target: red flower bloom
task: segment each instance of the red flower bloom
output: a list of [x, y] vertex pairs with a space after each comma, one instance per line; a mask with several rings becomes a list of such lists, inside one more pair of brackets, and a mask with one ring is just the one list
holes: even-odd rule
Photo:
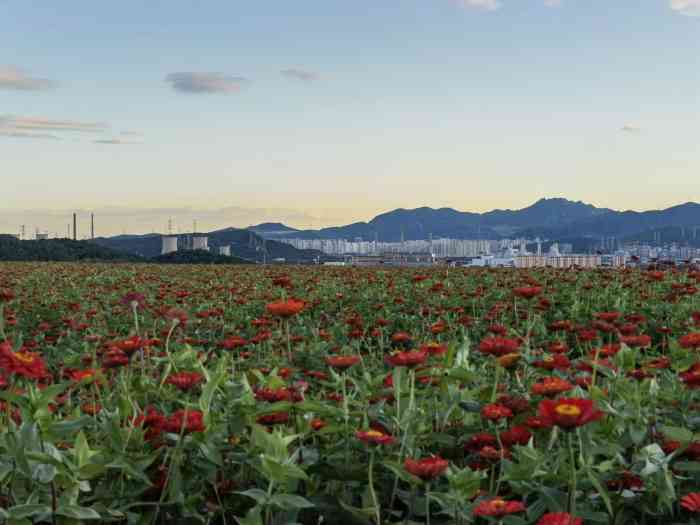
[[620, 341], [630, 347], [635, 348], [645, 348], [651, 346], [651, 337], [647, 335], [632, 335], [628, 336], [624, 336], [620, 337]]
[[564, 370], [568, 369], [571, 365], [570, 360], [565, 356], [560, 354], [556, 354], [553, 356], [546, 356], [541, 360], [533, 362], [533, 366], [547, 370]]
[[476, 516], [485, 516], [497, 518], [502, 518], [507, 515], [526, 511], [525, 505], [521, 502], [507, 501], [499, 497], [482, 500], [474, 509], [472, 513]]
[[109, 350], [104, 356], [102, 362], [102, 366], [107, 369], [115, 368], [128, 365], [129, 363], [129, 358], [127, 354], [118, 348], [115, 347]]
[[555, 396], [571, 390], [575, 387], [571, 383], [558, 377], [545, 377], [542, 382], [533, 384], [531, 388], [532, 395]]
[[516, 425], [507, 430], [502, 432], [499, 436], [502, 444], [507, 447], [510, 447], [514, 445], [526, 445], [529, 441], [532, 435], [530, 431], [525, 426]]
[[192, 389], [204, 381], [204, 376], [198, 372], [180, 372], [169, 375], [165, 383], [170, 384], [183, 391], [187, 391]]
[[392, 365], [398, 367], [414, 367], [421, 364], [426, 361], [428, 354], [425, 352], [412, 350], [414, 351], [408, 351], [396, 352], [387, 357], [387, 361]]
[[141, 349], [145, 346], [146, 341], [138, 336], [134, 336], [114, 343], [114, 346], [128, 355], [130, 355], [135, 352]]
[[579, 398], [563, 398], [556, 400], [544, 400], [540, 402], [538, 409], [538, 414], [541, 419], [566, 430], [582, 426], [588, 423], [601, 419], [605, 414], [601, 411], [596, 409], [592, 400]]
[[345, 370], [360, 362], [360, 357], [356, 355], [351, 355], [349, 356], [331, 356], [326, 358], [326, 362], [330, 367], [335, 368], [341, 370]]
[[433, 356], [445, 354], [448, 350], [447, 345], [435, 342], [431, 342], [420, 346], [419, 350], [425, 352]]
[[310, 425], [310, 426], [314, 431], [318, 431], [327, 426], [327, 423], [321, 419], [316, 418], [316, 419], [311, 420]]
[[265, 308], [268, 313], [277, 317], [288, 318], [298, 314], [303, 310], [305, 303], [302, 301], [292, 299], [284, 301], [279, 301], [267, 304]]
[[480, 342], [479, 351], [483, 353], [498, 356], [517, 352], [520, 346], [520, 342], [515, 339], [500, 337], [487, 337]]
[[621, 313], [616, 311], [610, 312], [604, 312], [596, 313], [594, 317], [605, 322], [610, 323], [614, 322], [621, 317]]
[[366, 431], [356, 431], [356, 437], [360, 440], [367, 444], [374, 445], [390, 445], [395, 441], [394, 437], [383, 432], [376, 430], [370, 430]]
[[11, 346], [8, 342], [0, 343], [0, 369], [4, 369], [7, 373], [34, 380], [42, 379], [48, 376], [46, 364], [40, 354], [26, 351], [13, 352]]
[[543, 515], [537, 523], [537, 525], [583, 525], [583, 518], [577, 518], [568, 513], [564, 512], [558, 512], [556, 513], [550, 513]]
[[541, 294], [543, 289], [538, 286], [533, 286], [529, 287], [520, 287], [513, 290], [513, 294], [524, 299], [529, 300]]
[[434, 456], [417, 460], [407, 458], [404, 463], [404, 468], [410, 473], [424, 481], [430, 481], [442, 475], [447, 469], [449, 465], [448, 461], [437, 456]]
[[700, 492], [696, 492], [694, 493], [690, 493], [682, 498], [681, 499], [681, 506], [685, 509], [691, 512], [696, 513], [700, 513]]
[[500, 404], [495, 403], [491, 404], [488, 404], [483, 407], [481, 411], [481, 415], [486, 419], [493, 421], [497, 421], [503, 418], [508, 418], [513, 416], [513, 411], [509, 408]]
[[680, 374], [680, 378], [685, 384], [688, 388], [692, 389], [696, 389], [700, 388], [700, 362], [696, 362], [684, 373]]
[[272, 414], [262, 415], [257, 417], [256, 422], [261, 425], [268, 426], [272, 426], [278, 424], [286, 424], [289, 420], [289, 414], [286, 412], [277, 412]]
[[700, 348], [700, 332], [691, 333], [680, 337], [678, 341], [680, 346], [683, 348], [695, 350]]
[[162, 425], [165, 431], [178, 434], [183, 431], [186, 434], [196, 432], [204, 432], [205, 428], [203, 418], [203, 414], [197, 410], [187, 410], [183, 409], [177, 411], [165, 420]]

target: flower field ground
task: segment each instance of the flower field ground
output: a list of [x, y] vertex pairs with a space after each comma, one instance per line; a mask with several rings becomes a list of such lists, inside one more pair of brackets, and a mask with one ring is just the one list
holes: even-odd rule
[[414, 523], [451, 524], [486, 523], [564, 525], [700, 523], [700, 315], [699, 272], [677, 269], [601, 271], [294, 267], [12, 263], [0, 265], [0, 520], [8, 524], [106, 522], [135, 524], [188, 523], [244, 525]]

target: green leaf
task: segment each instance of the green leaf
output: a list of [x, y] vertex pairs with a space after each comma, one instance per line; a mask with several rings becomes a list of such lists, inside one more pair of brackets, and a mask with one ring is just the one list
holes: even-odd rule
[[589, 467], [587, 471], [588, 476], [591, 482], [598, 492], [603, 500], [610, 515], [613, 516], [614, 514], [610, 497], [608, 492], [603, 486], [598, 478]]
[[683, 462], [678, 462], [673, 464], [674, 469], [686, 472], [700, 472], [700, 462], [685, 461]]
[[690, 430], [680, 427], [666, 426], [661, 427], [661, 432], [666, 439], [673, 441], [679, 441], [682, 445], [686, 445], [692, 441], [693, 441], [693, 434]]
[[259, 504], [265, 504], [268, 499], [267, 493], [260, 489], [256, 488], [252, 488], [245, 491], [239, 491], [234, 493], [239, 494], [252, 498]]
[[235, 516], [235, 518], [239, 525], [263, 525], [263, 519], [262, 521], [261, 511], [260, 507], [256, 506], [249, 510], [245, 517], [240, 518]]
[[35, 504], [26, 504], [12, 507], [9, 510], [10, 519], [14, 520], [18, 520], [31, 517], [49, 514], [51, 513], [51, 507], [47, 505]]
[[314, 507], [314, 504], [300, 496], [292, 494], [275, 494], [271, 500], [271, 504], [275, 505], [285, 510], [310, 508]]
[[80, 520], [97, 520], [101, 519], [101, 515], [91, 508], [72, 505], [65, 505], [60, 507], [56, 510], [56, 514], [59, 515]]

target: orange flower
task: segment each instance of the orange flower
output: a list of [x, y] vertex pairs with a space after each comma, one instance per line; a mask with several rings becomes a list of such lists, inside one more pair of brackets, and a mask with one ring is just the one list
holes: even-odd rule
[[366, 431], [356, 431], [356, 437], [360, 440], [367, 444], [376, 445], [387, 445], [391, 444], [395, 441], [393, 437], [380, 431], [374, 429]]
[[448, 461], [438, 456], [434, 456], [417, 460], [407, 458], [404, 463], [404, 469], [415, 476], [420, 478], [424, 481], [430, 481], [442, 475], [447, 469], [449, 465]]
[[521, 357], [520, 353], [515, 352], [513, 353], [506, 354], [497, 358], [499, 365], [507, 369], [514, 367], [519, 361]]
[[507, 515], [526, 511], [525, 505], [521, 502], [507, 501], [500, 497], [496, 497], [481, 501], [473, 510], [473, 514], [476, 516], [485, 516], [497, 518], [502, 518]]
[[597, 410], [592, 400], [580, 398], [564, 398], [556, 400], [544, 400], [540, 402], [538, 411], [541, 419], [566, 430], [582, 426], [588, 423], [599, 420], [605, 415], [603, 411]]
[[305, 303], [302, 301], [292, 299], [284, 301], [278, 301], [266, 304], [266, 311], [270, 314], [279, 317], [288, 318], [298, 314], [303, 310]]
[[349, 368], [354, 365], [360, 362], [360, 357], [355, 355], [349, 356], [331, 356], [326, 358], [326, 362], [330, 367], [335, 368], [340, 370], [344, 370]]

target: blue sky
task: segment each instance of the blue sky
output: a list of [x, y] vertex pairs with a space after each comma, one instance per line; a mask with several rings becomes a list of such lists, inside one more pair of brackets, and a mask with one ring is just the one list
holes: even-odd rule
[[[392, 207], [450, 206], [463, 210], [522, 207], [543, 196], [564, 196], [614, 208], [649, 209], [700, 198], [700, 0], [432, 0], [247, 2], [216, 0], [28, 2], [24, 0], [0, 0], [0, 174], [13, 182], [3, 192], [12, 217], [0, 215], [0, 229], [10, 229], [17, 220], [52, 223], [36, 227], [54, 228], [53, 220], [38, 211], [118, 207], [148, 215], [155, 229], [167, 221], [166, 211], [211, 217], [205, 228], [279, 218], [303, 226], [363, 220]], [[111, 231], [120, 227], [112, 219], [103, 226]]]

